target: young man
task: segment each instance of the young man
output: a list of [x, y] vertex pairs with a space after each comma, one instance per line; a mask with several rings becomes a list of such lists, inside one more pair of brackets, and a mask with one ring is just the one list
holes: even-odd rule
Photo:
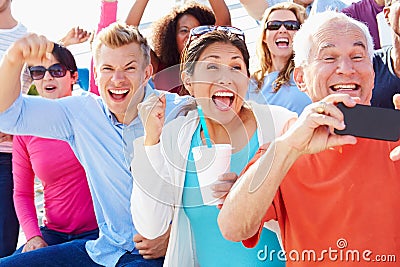
[[[100, 97], [87, 93], [83, 95], [64, 98], [57, 100], [21, 96], [18, 75], [24, 63], [29, 65], [31, 61], [39, 59], [46, 60], [46, 53], [52, 51], [54, 44], [42, 36], [30, 35], [15, 42], [4, 58], [0, 68], [0, 82], [3, 86], [0, 90], [0, 130], [15, 134], [26, 134], [68, 141], [85, 169], [88, 177], [100, 233], [98, 240], [83, 242], [72, 242], [40, 249], [1, 259], [0, 266], [85, 266], [162, 266], [163, 260], [168, 240], [168, 233], [155, 240], [148, 240], [137, 234], [130, 214], [130, 199], [132, 188], [132, 177], [129, 169], [133, 153], [133, 140], [143, 135], [143, 126], [138, 116], [137, 105], [150, 95], [157, 92], [146, 85], [152, 74], [152, 67], [150, 63], [150, 49], [145, 38], [138, 32], [137, 28], [120, 23], [113, 23], [98, 34], [93, 44], [94, 71], [95, 79], [100, 91]], [[174, 118], [179, 111], [179, 106], [186, 103], [185, 99], [169, 93], [165, 94], [167, 113], [166, 120]]]
[[[285, 251], [277, 252], [272, 256], [283, 258], [286, 254], [287, 266], [396, 266], [395, 260], [400, 250], [400, 230], [398, 226], [400, 203], [400, 161], [391, 161], [399, 158], [398, 150], [391, 152], [400, 142], [393, 142], [337, 135], [333, 133], [333, 129], [345, 129], [342, 112], [335, 105], [340, 102], [352, 108], [357, 102], [368, 105], [372, 94], [374, 74], [372, 64], [372, 39], [365, 25], [341, 13], [329, 11], [311, 16], [302, 26], [294, 39], [295, 63], [294, 78], [299, 87], [307, 92], [314, 103], [308, 106], [285, 134], [270, 144], [268, 149], [243, 175], [227, 196], [219, 216], [219, 225], [224, 236], [230, 240], [241, 241], [250, 248], [258, 242], [258, 235], [265, 222], [275, 221], [279, 223], [283, 244]], [[263, 251], [264, 255], [270, 256], [271, 251]], [[380, 261], [382, 254], [387, 261]]]
[[373, 61], [375, 76], [375, 84], [371, 101], [371, 105], [374, 106], [394, 109], [394, 105], [392, 99], [394, 94], [400, 93], [400, 24], [399, 20], [400, 12], [400, 0], [386, 0], [384, 9], [383, 10], [386, 20], [392, 31], [392, 45], [383, 48], [375, 51]]
[[[19, 223], [15, 211], [13, 201], [13, 186], [12, 163], [12, 136], [4, 133], [0, 132], [0, 257], [4, 257], [12, 254], [15, 250], [17, 245], [19, 230]], [[10, 45], [16, 40], [24, 36], [27, 31], [26, 27], [17, 21], [13, 16], [11, 10], [11, 0], [0, 0], [0, 60]]]

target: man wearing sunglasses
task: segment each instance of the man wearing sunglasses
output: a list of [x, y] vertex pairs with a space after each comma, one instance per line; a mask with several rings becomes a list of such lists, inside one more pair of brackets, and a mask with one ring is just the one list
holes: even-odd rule
[[[15, 250], [17, 245], [19, 230], [19, 223], [15, 211], [13, 201], [13, 186], [12, 163], [12, 136], [4, 133], [0, 132], [0, 258], [12, 254]], [[0, 60], [10, 45], [16, 40], [25, 35], [27, 30], [26, 27], [19, 22], [13, 17], [11, 9], [11, 0], [0, 0]], [[30, 82], [24, 82], [24, 92], [28, 91]], [[22, 79], [30, 80], [26, 72]]]
[[[132, 221], [130, 209], [130, 202], [133, 180], [129, 167], [133, 156], [133, 140], [143, 135], [143, 126], [138, 116], [137, 105], [150, 95], [159, 93], [146, 85], [153, 72], [150, 62], [150, 49], [145, 38], [138, 32], [137, 28], [116, 22], [105, 28], [97, 35], [93, 44], [94, 72], [95, 81], [99, 88], [100, 97], [86, 92], [79, 96], [67, 97], [55, 100], [21, 96], [20, 92], [19, 73], [24, 63], [30, 65], [31, 61], [40, 59], [46, 62], [46, 54], [52, 51], [54, 44], [42, 36], [30, 35], [17, 41], [8, 52], [0, 66], [0, 130], [15, 134], [32, 135], [68, 141], [86, 171], [100, 233], [98, 240], [84, 241], [74, 241], [44, 248], [1, 259], [0, 266], [162, 266], [168, 240], [169, 232], [154, 240], [147, 240], [137, 233]], [[176, 94], [166, 93], [161, 98], [166, 106], [166, 121], [177, 116], [181, 105], [185, 104], [187, 97], [180, 97]], [[56, 64], [47, 68], [41, 67], [30, 67], [32, 78], [39, 80], [47, 70], [53, 77], [64, 75], [64, 69]]]

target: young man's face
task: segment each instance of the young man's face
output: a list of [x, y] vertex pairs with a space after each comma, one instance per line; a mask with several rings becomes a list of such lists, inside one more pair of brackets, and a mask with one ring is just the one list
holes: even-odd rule
[[322, 27], [320, 32], [314, 35], [313, 44], [310, 53], [308, 65], [296, 68], [294, 73], [296, 82], [302, 91], [306, 91], [313, 102], [319, 101], [328, 95], [340, 93], [349, 95], [353, 97], [360, 97], [361, 103], [369, 105], [374, 84], [374, 73], [373, 66], [368, 54], [366, 38], [362, 30], [355, 26], [346, 22], [337, 22]]
[[119, 122], [129, 124], [137, 115], [137, 105], [143, 100], [144, 94], [144, 88], [152, 74], [152, 65], [144, 63], [144, 56], [139, 44], [135, 42], [115, 49], [103, 45], [99, 50], [94, 68], [94, 73], [97, 86], [98, 85], [100, 94], [109, 109], [115, 116]]

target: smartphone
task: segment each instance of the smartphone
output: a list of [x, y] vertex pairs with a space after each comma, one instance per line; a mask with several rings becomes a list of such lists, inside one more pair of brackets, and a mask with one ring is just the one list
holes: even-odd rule
[[344, 130], [339, 130], [335, 129], [334, 132], [341, 135], [352, 135], [358, 137], [368, 138], [380, 140], [397, 141], [400, 136], [400, 110], [389, 109], [358, 104], [354, 107], [350, 108], [341, 103], [336, 106], [341, 110], [344, 115], [344, 119], [346, 127]]

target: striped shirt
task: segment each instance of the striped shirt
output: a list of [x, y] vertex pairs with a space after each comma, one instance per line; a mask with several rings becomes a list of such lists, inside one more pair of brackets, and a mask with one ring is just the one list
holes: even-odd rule
[[[23, 24], [19, 23], [16, 26], [10, 29], [0, 29], [0, 61], [9, 47], [10, 46], [18, 39], [22, 38], [27, 32], [27, 29]], [[11, 153], [12, 151], [12, 142], [3, 142], [1, 143], [0, 144], [0, 152], [3, 153]], [[23, 75], [23, 78], [25, 82], [25, 75]]]

